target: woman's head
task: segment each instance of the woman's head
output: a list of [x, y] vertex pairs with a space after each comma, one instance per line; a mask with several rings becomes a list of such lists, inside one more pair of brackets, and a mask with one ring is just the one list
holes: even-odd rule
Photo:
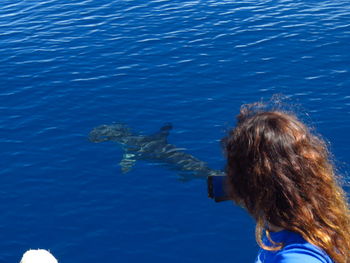
[[336, 181], [333, 167], [330, 161], [326, 143], [319, 137], [313, 134], [308, 127], [304, 124], [293, 114], [280, 110], [267, 110], [259, 104], [243, 105], [237, 119], [237, 125], [224, 140], [224, 146], [227, 157], [227, 171], [232, 198], [237, 203], [243, 206], [257, 220], [257, 241], [263, 247], [270, 249], [277, 249], [281, 247], [267, 247], [261, 242], [262, 231], [267, 223], [272, 225], [300, 233], [308, 241], [323, 248], [336, 260], [343, 263], [348, 261], [340, 260], [349, 256], [350, 242], [349, 230], [350, 216], [344, 193]]

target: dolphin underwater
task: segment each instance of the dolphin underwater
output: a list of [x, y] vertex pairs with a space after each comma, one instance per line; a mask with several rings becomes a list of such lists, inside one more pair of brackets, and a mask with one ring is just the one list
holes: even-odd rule
[[124, 150], [123, 157], [119, 164], [120, 164], [122, 172], [125, 173], [131, 170], [137, 160], [144, 160], [168, 165], [176, 170], [180, 171], [180, 174], [184, 180], [194, 177], [201, 177], [205, 178], [208, 176], [220, 175], [224, 173], [218, 170], [214, 170], [208, 167], [206, 163], [185, 152], [185, 148], [179, 148], [172, 144], [169, 144], [167, 138], [172, 127], [172, 124], [166, 124], [157, 132], [151, 135], [134, 134], [128, 126], [124, 124], [116, 123], [118, 124], [104, 125], [96, 127], [89, 133], [89, 140], [96, 143], [108, 141], [112, 141], [121, 144]]

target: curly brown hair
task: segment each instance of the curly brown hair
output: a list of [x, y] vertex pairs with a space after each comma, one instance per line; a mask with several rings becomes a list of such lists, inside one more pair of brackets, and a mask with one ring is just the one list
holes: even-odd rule
[[278, 250], [282, 248], [283, 244], [272, 242], [272, 246], [265, 245], [262, 240], [262, 236], [266, 235], [270, 239], [267, 224], [299, 233], [304, 239], [326, 251], [336, 263], [350, 263], [350, 212], [346, 196], [340, 184], [330, 157], [327, 145], [321, 137], [315, 134], [292, 113], [278, 109], [266, 110], [261, 103], [243, 105], [237, 118], [237, 125], [223, 140], [224, 147], [227, 158], [226, 170], [229, 180], [230, 193], [234, 201], [245, 208], [256, 219], [256, 238], [259, 245], [266, 250]]

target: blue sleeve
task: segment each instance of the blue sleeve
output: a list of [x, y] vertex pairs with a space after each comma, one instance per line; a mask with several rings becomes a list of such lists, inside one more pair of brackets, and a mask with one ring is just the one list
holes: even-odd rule
[[321, 253], [317, 253], [316, 251], [309, 250], [301, 248], [289, 248], [291, 249], [286, 249], [276, 253], [275, 257], [274, 258], [273, 263], [326, 263], [328, 262]]

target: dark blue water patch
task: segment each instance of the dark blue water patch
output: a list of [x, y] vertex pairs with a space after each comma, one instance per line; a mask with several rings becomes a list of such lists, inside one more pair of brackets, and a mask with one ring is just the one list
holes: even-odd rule
[[257, 250], [253, 233], [254, 223], [244, 212], [230, 203], [216, 204], [207, 198], [205, 180], [180, 181], [178, 172], [160, 164], [141, 161], [127, 174], [121, 174], [119, 163], [124, 154], [121, 146], [111, 143], [92, 144], [86, 137], [91, 129], [101, 124], [124, 123], [140, 134], [153, 134], [166, 122], [174, 124], [168, 140], [216, 169], [222, 169], [225, 163], [219, 140], [232, 125], [241, 104], [268, 98], [275, 93], [283, 93], [294, 103], [302, 104], [297, 113], [317, 130], [330, 144], [341, 173], [345, 174], [348, 170], [350, 115], [349, 73], [350, 7], [348, 1], [224, 1], [69, 1], [14, 1], [4, 0], [0, 12], [0, 135], [1, 159], [0, 207], [3, 212], [0, 222], [3, 244], [1, 262], [18, 262], [24, 250], [38, 247], [50, 249], [61, 262], [127, 261], [210, 262], [253, 262]]

